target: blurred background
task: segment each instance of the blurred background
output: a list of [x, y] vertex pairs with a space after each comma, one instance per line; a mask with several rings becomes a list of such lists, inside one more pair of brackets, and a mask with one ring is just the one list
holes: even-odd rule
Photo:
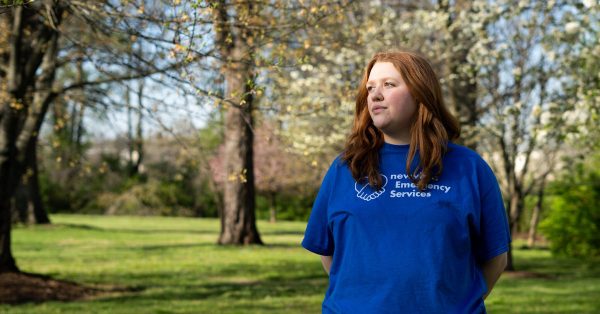
[[13, 313], [98, 312], [125, 313], [317, 313], [328, 283], [317, 257], [299, 247], [315, 194], [331, 161], [341, 152], [353, 119], [355, 91], [367, 62], [375, 52], [400, 48], [418, 51], [431, 60], [442, 84], [446, 104], [462, 123], [461, 143], [479, 152], [493, 168], [502, 189], [513, 239], [508, 268], [486, 303], [491, 313], [593, 313], [600, 310], [600, 129], [600, 5], [597, 0], [571, 1], [399, 1], [304, 0], [240, 1], [130, 0], [116, 1], [0, 0], [0, 310]]

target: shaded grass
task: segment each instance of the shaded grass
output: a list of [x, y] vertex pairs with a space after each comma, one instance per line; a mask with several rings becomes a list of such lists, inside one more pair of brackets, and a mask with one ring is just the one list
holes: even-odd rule
[[[100, 216], [54, 215], [50, 226], [16, 227], [13, 233], [13, 252], [21, 269], [98, 287], [124, 287], [135, 291], [113, 293], [92, 299], [73, 302], [52, 302], [14, 306], [0, 305], [0, 312], [15, 313], [319, 313], [327, 282], [317, 257], [299, 247], [305, 224], [295, 222], [259, 223], [259, 229], [267, 246], [225, 247], [215, 245], [218, 234], [219, 222], [213, 219], [170, 218], [158, 217], [110, 217]], [[551, 257], [548, 250], [527, 250], [515, 249], [515, 265], [521, 270], [537, 276], [530, 277], [503, 276], [486, 302], [489, 313], [595, 313], [600, 307], [600, 269], [597, 264], [586, 264], [570, 259]]]
[[490, 313], [600, 313], [600, 261], [590, 261], [584, 262], [576, 259], [552, 256], [549, 250], [545, 249], [528, 250], [519, 248], [523, 241], [516, 241], [515, 246], [514, 261], [518, 271], [528, 273], [534, 276], [526, 276], [522, 277], [507, 273], [501, 278], [499, 283], [486, 303]]

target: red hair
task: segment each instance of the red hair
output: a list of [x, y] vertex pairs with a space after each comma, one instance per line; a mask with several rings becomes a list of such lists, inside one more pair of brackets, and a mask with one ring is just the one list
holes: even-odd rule
[[[366, 176], [371, 186], [380, 189], [382, 185], [382, 181], [379, 171], [379, 150], [384, 144], [383, 133], [375, 127], [368, 110], [367, 103], [368, 94], [366, 86], [370, 72], [376, 62], [391, 62], [401, 75], [417, 105], [417, 109], [411, 123], [410, 132], [410, 143], [406, 167], [406, 171], [412, 182], [423, 191], [433, 176], [439, 176], [443, 169], [442, 158], [446, 151], [448, 141], [457, 139], [460, 134], [460, 127], [456, 118], [449, 111], [444, 104], [440, 85], [436, 75], [427, 59], [416, 53], [405, 51], [376, 53], [367, 65], [357, 92], [355, 113], [353, 129], [347, 140], [342, 158], [348, 165], [353, 177], [358, 182], [362, 182]], [[411, 170], [410, 166], [418, 150], [420, 160], [415, 170]]]

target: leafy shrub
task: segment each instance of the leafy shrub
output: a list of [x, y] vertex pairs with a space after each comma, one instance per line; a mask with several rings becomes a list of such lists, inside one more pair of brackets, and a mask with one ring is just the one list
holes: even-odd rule
[[567, 173], [550, 184], [548, 191], [550, 209], [547, 216], [540, 224], [540, 230], [550, 241], [550, 248], [554, 254], [585, 258], [596, 257], [600, 256], [600, 155], [596, 155], [592, 163], [578, 163], [571, 173]]
[[[81, 212], [82, 209], [87, 207], [88, 203], [96, 197], [97, 191], [101, 190], [106, 179], [101, 176], [98, 176], [85, 174], [81, 171], [73, 169], [68, 169], [65, 171], [72, 171], [76, 174], [61, 174], [70, 178], [61, 182], [52, 177], [51, 173], [44, 171], [39, 171], [39, 177], [40, 193], [42, 197], [42, 201], [45, 209], [51, 213], [66, 212], [70, 213]], [[98, 214], [101, 212], [93, 211], [88, 213]]]
[[[316, 195], [309, 195], [285, 193], [280, 193], [275, 196], [276, 216], [277, 220], [303, 221], [307, 221], [312, 207], [312, 204]], [[258, 194], [256, 200], [256, 215], [258, 219], [270, 220], [270, 204], [269, 197], [262, 194]]]
[[140, 215], [163, 216], [196, 216], [190, 206], [190, 196], [175, 183], [163, 182], [156, 180], [149, 180], [146, 182], [131, 186], [129, 189], [121, 193], [107, 192], [101, 193], [94, 202], [93, 207], [100, 209], [104, 209], [104, 213], [110, 215]]

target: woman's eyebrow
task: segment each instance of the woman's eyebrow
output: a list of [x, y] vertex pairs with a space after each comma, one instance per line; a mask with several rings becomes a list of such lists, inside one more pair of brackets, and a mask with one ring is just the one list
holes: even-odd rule
[[367, 81], [366, 85], [367, 84], [375, 82], [373, 81], [378, 81], [391, 79], [397, 81], [398, 81], [398, 79], [393, 77], [383, 77], [383, 78], [372, 80]]

